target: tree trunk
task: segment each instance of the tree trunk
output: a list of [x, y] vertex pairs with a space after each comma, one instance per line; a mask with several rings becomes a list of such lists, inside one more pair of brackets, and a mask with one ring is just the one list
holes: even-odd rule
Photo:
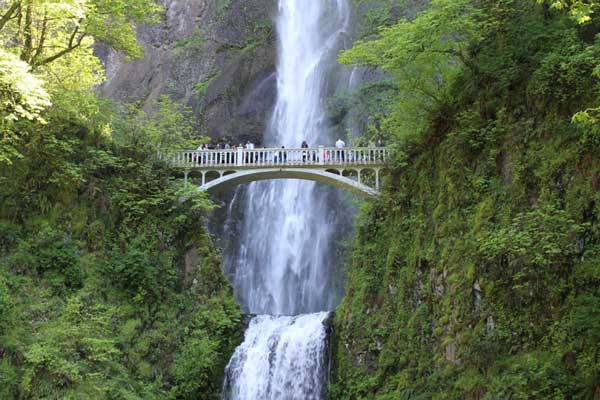
[[0, 18], [0, 32], [8, 22], [9, 21], [13, 18], [14, 14], [17, 12], [20, 5], [20, 2], [16, 1], [11, 4], [11, 5], [4, 15], [3, 14]]
[[33, 8], [34, 10], [33, 0], [29, 0], [27, 3], [25, 17], [24, 35], [24, 39], [23, 48], [21, 54], [21, 59], [26, 62], [30, 64], [33, 50]]

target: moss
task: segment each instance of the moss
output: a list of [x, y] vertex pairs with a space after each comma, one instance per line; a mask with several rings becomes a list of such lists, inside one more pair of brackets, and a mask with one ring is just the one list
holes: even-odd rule
[[[18, 202], [2, 202], [0, 230], [0, 398], [66, 398], [79, 397], [105, 399], [219, 398], [224, 368], [240, 339], [244, 328], [241, 312], [234, 299], [232, 288], [221, 270], [221, 258], [204, 226], [207, 213], [213, 208], [211, 202], [201, 193], [181, 204], [180, 184], [174, 181], [169, 167], [141, 146], [129, 147], [98, 139], [93, 130], [83, 130], [75, 140], [70, 133], [79, 123], [60, 113], [43, 131], [44, 138], [58, 148], [68, 140], [72, 151], [59, 151], [46, 158], [40, 155], [52, 151], [52, 145], [23, 146], [24, 158], [15, 161], [14, 168], [2, 171], [10, 185], [3, 185], [0, 194], [1, 199], [19, 198]], [[76, 164], [81, 177], [78, 184], [57, 187], [46, 184], [48, 175], [64, 175]], [[198, 249], [201, 262], [186, 270], [185, 256], [192, 247]], [[129, 124], [122, 129], [133, 129]]]
[[206, 38], [204, 32], [200, 28], [196, 28], [189, 37], [183, 39], [176, 42], [173, 46], [172, 50], [173, 54], [177, 57], [188, 57], [191, 55], [200, 55], [202, 49], [206, 42]]
[[[414, 399], [593, 398], [600, 392], [600, 338], [594, 332], [600, 320], [595, 308], [600, 298], [600, 224], [599, 148], [588, 137], [598, 127], [572, 124], [572, 114], [593, 104], [599, 86], [590, 71], [600, 60], [573, 26], [559, 16], [544, 22], [544, 14], [527, 10], [502, 16], [503, 29], [486, 38], [484, 46], [475, 49], [457, 81], [448, 88], [448, 98], [427, 116], [427, 128], [407, 141], [389, 137], [398, 158], [390, 173], [385, 194], [364, 208], [349, 266], [346, 296], [335, 314], [331, 397], [337, 399]], [[542, 41], [537, 33], [561, 39]], [[556, 76], [558, 63], [564, 69]], [[524, 93], [536, 93], [529, 99]]]

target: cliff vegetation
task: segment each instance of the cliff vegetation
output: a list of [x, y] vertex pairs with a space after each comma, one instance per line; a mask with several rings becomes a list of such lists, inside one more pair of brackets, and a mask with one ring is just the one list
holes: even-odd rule
[[595, 19], [596, 1], [434, 0], [424, 12], [381, 29], [376, 39], [360, 42], [341, 56], [342, 62], [380, 68], [388, 73], [391, 87], [371, 123], [370, 134], [383, 137], [396, 154], [383, 196], [364, 207], [349, 267], [346, 297], [335, 315], [334, 365], [330, 397], [341, 399], [600, 399], [600, 128], [597, 124], [600, 20]]
[[189, 109], [162, 97], [156, 101], [156, 112], [149, 116], [134, 105], [117, 105], [99, 97], [92, 89], [105, 77], [100, 63], [93, 53], [94, 41], [102, 41], [130, 57], [142, 56], [131, 23], [154, 22], [162, 11], [152, 2], [130, 0], [111, 2], [56, 2], [16, 0], [0, 5], [0, 197], [0, 399], [177, 399], [218, 398], [223, 370], [240, 336], [243, 323], [230, 286], [221, 271], [220, 257], [205, 229], [205, 218], [214, 205], [203, 195], [184, 189], [163, 160], [175, 148], [205, 140], [193, 135]]

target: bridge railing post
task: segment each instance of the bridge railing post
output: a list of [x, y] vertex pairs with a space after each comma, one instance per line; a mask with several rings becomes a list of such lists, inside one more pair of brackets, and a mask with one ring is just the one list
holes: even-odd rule
[[345, 166], [352, 165], [370, 165], [377, 166], [388, 162], [390, 158], [390, 151], [384, 147], [357, 147], [339, 148], [320, 146], [312, 148], [280, 148], [276, 147], [270, 148], [248, 149], [241, 148], [206, 150], [183, 150], [172, 155], [171, 165], [178, 167], [184, 167], [205, 169], [212, 167], [222, 168], [245, 165], [249, 167], [260, 166], [294, 166], [298, 165], [307, 166], [332, 164]]
[[244, 149], [240, 147], [237, 149], [236, 156], [236, 165], [240, 166], [244, 164]]

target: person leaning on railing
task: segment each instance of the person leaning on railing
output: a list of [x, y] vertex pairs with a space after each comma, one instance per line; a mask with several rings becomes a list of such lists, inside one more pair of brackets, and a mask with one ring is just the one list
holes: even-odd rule
[[346, 161], [345, 160], [345, 151], [344, 149], [346, 145], [344, 141], [341, 139], [339, 137], [335, 143], [335, 147], [339, 150], [336, 150], [338, 160]]

